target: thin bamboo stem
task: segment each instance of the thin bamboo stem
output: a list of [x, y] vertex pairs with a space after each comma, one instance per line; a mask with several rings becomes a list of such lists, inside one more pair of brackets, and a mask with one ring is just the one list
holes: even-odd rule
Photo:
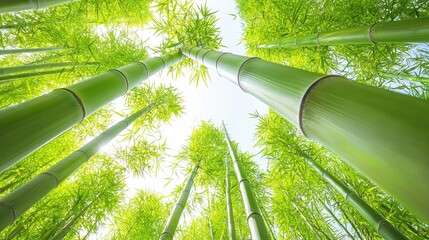
[[154, 103], [133, 114], [121, 121], [102, 133], [84, 146], [71, 154], [31, 180], [1, 199], [0, 200], [0, 231], [2, 230], [11, 224], [35, 204], [55, 188], [89, 159], [98, 152], [101, 147], [108, 143], [124, 130], [132, 123], [158, 105], [158, 103]]
[[323, 75], [269, 62], [256, 58], [252, 58], [195, 47], [183, 46], [182, 51], [185, 55], [216, 71], [219, 75], [228, 79], [239, 86], [242, 90], [256, 97], [277, 111], [290, 122], [301, 130], [304, 135], [320, 143], [333, 151], [400, 201], [417, 215], [429, 222], [429, 208], [425, 207], [429, 196], [429, 189], [426, 183], [429, 172], [428, 149], [429, 135], [429, 101], [350, 81], [343, 77], [331, 75]]
[[292, 201], [291, 202], [291, 203], [296, 210], [300, 215], [306, 224], [314, 233], [317, 238], [317, 239], [321, 240], [322, 239], [318, 232], [314, 227], [313, 224], [311, 224], [307, 218], [302, 212], [296, 204]]
[[56, 1], [48, 0], [12, 0], [14, 1], [6, 0], [0, 0], [0, 13], [12, 12], [23, 11], [21, 10], [40, 9], [50, 7], [75, 1], [76, 0], [54, 0]]
[[0, 77], [0, 84], [2, 84], [14, 81], [20, 80], [20, 79], [33, 77], [51, 75], [56, 74], [60, 74], [65, 72], [69, 72], [73, 70], [72, 69], [66, 68], [62, 69], [50, 70], [47, 71], [35, 72], [26, 73], [9, 75], [1, 76]]
[[139, 62], [135, 62], [119, 68], [110, 70], [101, 74], [77, 83], [68, 87], [57, 89], [47, 94], [8, 108], [0, 110], [0, 173], [6, 170], [18, 162], [26, 156], [39, 148], [81, 121], [106, 104], [123, 95], [140, 83], [152, 75], [160, 71], [181, 60], [183, 56], [179, 53], [152, 58]]
[[326, 170], [321, 167], [321, 166], [308, 156], [300, 151], [299, 150], [299, 155], [304, 158], [310, 167], [311, 167], [323, 178], [339, 193], [372, 225], [383, 238], [388, 239], [408, 239], [397, 229], [379, 213], [365, 202], [363, 199], [358, 196], [358, 194], [352, 191], [344, 184], [332, 175]]
[[429, 42], [429, 17], [424, 17], [422, 18], [418, 18], [406, 20], [380, 23], [375, 23], [371, 25], [351, 28], [330, 32], [324, 32], [291, 38], [285, 38], [277, 40], [257, 46], [260, 48], [274, 48], [320, 46], [356, 44], [369, 44], [392, 43], [412, 43]]
[[161, 240], [173, 239], [175, 232], [184, 209], [192, 187], [194, 179], [197, 173], [199, 166], [199, 164], [197, 164], [191, 173], [190, 177], [189, 177], [177, 203], [176, 204], [170, 216], [164, 229], [159, 238]]
[[247, 220], [250, 230], [252, 239], [271, 239], [268, 232], [263, 218], [252, 189], [250, 182], [247, 177], [241, 162], [239, 159], [237, 154], [231, 143], [230, 139], [224, 124], [222, 122], [222, 127], [224, 132], [225, 138], [234, 167], [234, 170], [236, 174], [237, 180], [239, 183], [240, 189], [244, 204], [246, 212]]
[[[14, 54], [25, 53], [45, 52], [46, 52], [63, 50], [67, 48], [63, 47], [52, 47], [50, 48], [42, 48], [24, 49], [0, 49], [0, 55]], [[3, 0], [0, 0], [1, 1]]]
[[231, 195], [231, 190], [230, 177], [229, 166], [228, 155], [227, 153], [225, 157], [226, 173], [226, 199], [227, 207], [228, 227], [228, 235], [230, 240], [236, 240], [235, 226], [234, 221], [233, 209]]
[[23, 72], [28, 72], [30, 71], [34, 72], [38, 70], [52, 69], [56, 68], [71, 67], [87, 65], [92, 65], [97, 63], [92, 62], [88, 63], [65, 62], [59, 62], [57, 63], [36, 64], [30, 64], [17, 66], [2, 68], [0, 68], [0, 76], [1, 76]]

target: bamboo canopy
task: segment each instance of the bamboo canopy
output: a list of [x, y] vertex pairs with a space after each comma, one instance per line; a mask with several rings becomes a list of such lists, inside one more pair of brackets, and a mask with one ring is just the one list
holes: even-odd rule
[[62, 69], [58, 69], [43, 71], [37, 72], [33, 72], [16, 74], [0, 76], [0, 84], [1, 84], [14, 81], [25, 78], [40, 76], [43, 76], [56, 74], [60, 74], [60, 73], [72, 71], [72, 69], [68, 68], [64, 68]]
[[34, 72], [38, 70], [52, 69], [57, 68], [69, 67], [87, 65], [94, 64], [96, 63], [91, 63], [81, 64], [74, 62], [59, 62], [57, 63], [34, 64], [30, 64], [17, 66], [2, 68], [0, 68], [0, 76], [1, 76], [18, 73], [23, 72], [30, 72], [28, 71]]
[[427, 176], [429, 176], [429, 150], [428, 146], [429, 138], [429, 101], [357, 83], [340, 76], [319, 74], [265, 61], [259, 58], [247, 57], [190, 46], [183, 46], [182, 51], [185, 55], [214, 70], [221, 76], [228, 79], [237, 85], [244, 91], [256, 97], [274, 109], [290, 122], [300, 129], [303, 134], [309, 138], [315, 140], [333, 151], [400, 201], [408, 208], [429, 222], [429, 209], [426, 202], [429, 197], [429, 189], [427, 185]]
[[62, 4], [74, 2], [76, 0], [12, 0], [14, 1], [8, 0], [0, 0], [0, 13], [10, 12], [23, 11], [21, 10], [38, 9], [45, 8]]
[[152, 75], [166, 68], [182, 59], [182, 53], [174, 53], [137, 62], [126, 65], [117, 69], [113, 69], [101, 74], [77, 83], [68, 87], [57, 89], [49, 93], [20, 104], [0, 110], [0, 173], [6, 170], [32, 152], [36, 150], [73, 126], [84, 120], [88, 116], [106, 104], [123, 95], [135, 86], [145, 80]]
[[230, 240], [235, 240], [236, 238], [235, 228], [233, 210], [232, 202], [231, 197], [231, 191], [230, 177], [229, 166], [228, 156], [227, 153], [225, 157], [226, 173], [226, 200], [227, 206], [228, 226], [228, 235]]
[[328, 171], [324, 169], [316, 162], [311, 158], [305, 154], [298, 150], [300, 156], [304, 158], [310, 167], [312, 168], [334, 188], [338, 193], [344, 197], [346, 201], [354, 207], [374, 228], [384, 239], [400, 240], [404, 240], [408, 239], [387, 220], [380, 214], [363, 200], [357, 193], [351, 190], [343, 183], [335, 177]]
[[277, 40], [257, 46], [261, 48], [298, 47], [321, 46], [337, 45], [356, 44], [368, 44], [391, 43], [412, 43], [429, 42], [429, 17], [424, 17], [422, 18], [418, 18], [400, 21], [377, 23], [367, 26], [357, 27], [329, 32], [322, 32], [304, 36], [300, 36], [292, 38], [286, 38]]
[[190, 177], [189, 177], [177, 203], [176, 204], [170, 216], [164, 229], [159, 238], [161, 240], [168, 240], [173, 239], [175, 232], [184, 209], [192, 187], [194, 179], [197, 173], [199, 166], [200, 165], [196, 165], [191, 173]]
[[265, 223], [255, 197], [249, 181], [239, 158], [235, 150], [232, 145], [228, 133], [223, 123], [222, 125], [225, 136], [225, 140], [227, 144], [229, 150], [230, 156], [233, 162], [234, 168], [236, 175], [240, 188], [246, 212], [247, 220], [251, 232], [252, 240], [260, 239], [265, 240], [270, 239]]
[[84, 146], [71, 154], [31, 180], [1, 199], [0, 200], [0, 231], [7, 227], [56, 187], [100, 150], [102, 146], [106, 145], [108, 143], [124, 130], [132, 123], [158, 105], [158, 103], [154, 103], [133, 114], [121, 121], [102, 133]]

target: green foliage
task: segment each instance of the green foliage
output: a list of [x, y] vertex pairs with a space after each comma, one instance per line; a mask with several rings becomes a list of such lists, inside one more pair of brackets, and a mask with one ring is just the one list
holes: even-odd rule
[[157, 233], [162, 232], [163, 227], [168, 216], [168, 209], [163, 205], [159, 196], [153, 193], [147, 192], [141, 190], [132, 199], [127, 202], [123, 202], [117, 209], [112, 220], [112, 225], [110, 228], [109, 238], [117, 240], [140, 239], [157, 239]]
[[311, 47], [280, 49], [260, 49], [255, 46], [280, 38], [300, 36], [315, 33], [332, 31], [352, 27], [370, 25], [376, 22], [381, 22], [428, 16], [427, 1], [411, 1], [405, 0], [393, 1], [371, 1], [367, 0], [349, 1], [319, 1], [315, 0], [309, 1], [283, 1], [275, 0], [271, 1], [255, 0], [236, 0], [240, 15], [245, 23], [244, 34], [243, 38], [247, 47], [249, 55], [260, 57], [264, 59], [315, 72], [344, 75], [353, 80], [406, 93], [421, 98], [427, 98], [427, 83], [405, 81], [401, 79], [384, 76], [378, 73], [383, 72], [392, 72], [393, 69], [407, 74], [427, 77], [427, 44], [411, 45], [400, 44], [370, 45], [355, 45]]
[[[220, 30], [216, 25], [217, 19], [215, 13], [208, 8], [206, 4], [202, 5], [194, 5], [192, 1], [156, 0], [154, 5], [158, 15], [152, 19], [154, 28], [157, 35], [162, 36], [162, 41], [160, 45], [154, 49], [157, 52], [167, 53], [176, 50], [179, 46], [184, 45], [198, 46], [213, 49], [218, 49], [221, 43]], [[169, 71], [177, 77], [191, 71], [190, 82], [194, 82], [197, 86], [201, 79], [205, 84], [209, 80], [209, 76], [207, 68], [189, 59], [185, 59], [172, 67]]]

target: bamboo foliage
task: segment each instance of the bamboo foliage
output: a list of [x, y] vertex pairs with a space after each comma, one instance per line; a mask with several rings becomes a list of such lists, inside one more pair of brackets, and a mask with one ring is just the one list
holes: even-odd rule
[[55, 68], [72, 67], [82, 65], [94, 64], [95, 63], [80, 64], [73, 62], [59, 62], [57, 63], [34, 64], [29, 64], [18, 66], [8, 67], [4, 68], [0, 68], [0, 76], [11, 74], [14, 74], [22, 72], [30, 72], [28, 71], [34, 72], [38, 70], [52, 69]]
[[207, 66], [239, 86], [244, 91], [253, 95], [274, 109], [294, 125], [298, 127], [305, 136], [318, 142], [335, 152], [350, 164], [366, 175], [399, 200], [415, 213], [429, 221], [429, 208], [424, 207], [429, 196], [429, 189], [425, 184], [429, 171], [427, 142], [429, 142], [429, 105], [427, 101], [350, 81], [340, 76], [319, 74], [277, 64], [258, 59], [189, 46], [183, 46], [182, 51], [185, 55]]
[[33, 179], [12, 192], [0, 200], [0, 231], [11, 224], [37, 202], [55, 188], [82, 165], [90, 158], [99, 151], [101, 147], [105, 145], [125, 129], [132, 123], [158, 105], [160, 103], [154, 103], [131, 115], [125, 119], [119, 122], [98, 136], [81, 148], [51, 167], [46, 171], [40, 174]]
[[180, 219], [183, 211], [187, 202], [193, 183], [199, 167], [199, 164], [197, 164], [192, 171], [190, 176], [187, 181], [185, 186], [180, 196], [178, 201], [175, 206], [170, 216], [164, 229], [159, 238], [161, 240], [173, 239], [174, 235]]
[[60, 73], [69, 72], [73, 70], [69, 68], [64, 68], [62, 69], [57, 69], [45, 71], [35, 72], [26, 73], [16, 74], [10, 75], [0, 76], [0, 84], [1, 84], [18, 80], [25, 78], [41, 76], [57, 74], [62, 74]]
[[429, 42], [429, 17], [424, 17], [422, 18], [418, 18], [400, 21], [377, 23], [367, 26], [351, 28], [330, 32], [324, 32], [300, 37], [288, 38], [277, 40], [257, 46], [261, 48], [298, 47], [321, 46], [355, 44], [369, 44], [392, 43], [410, 43]]
[[234, 168], [240, 188], [246, 212], [247, 220], [251, 233], [252, 239], [270, 239], [265, 223], [255, 197], [249, 181], [247, 177], [243, 167], [239, 159], [235, 150], [232, 145], [228, 133], [223, 123], [222, 125], [225, 136], [225, 140], [227, 144], [229, 151], [230, 156], [233, 162]]
[[54, 0], [56, 1], [48, 0], [16, 0], [12, 1], [6, 0], [0, 0], [0, 13], [11, 12], [21, 11], [24, 10], [34, 9], [39, 10], [37, 9], [45, 8], [62, 4], [69, 3], [70, 3], [76, 0]]
[[[15, 106], [0, 110], [0, 157], [0, 172], [4, 171], [25, 157], [74, 125], [78, 123], [106, 104], [123, 95], [138, 84], [154, 74], [181, 60], [182, 56], [180, 53], [176, 53], [152, 58], [138, 62], [132, 63], [117, 69], [113, 69], [65, 88], [57, 89], [48, 94], [33, 99]], [[12, 142], [13, 145], [7, 144]]]

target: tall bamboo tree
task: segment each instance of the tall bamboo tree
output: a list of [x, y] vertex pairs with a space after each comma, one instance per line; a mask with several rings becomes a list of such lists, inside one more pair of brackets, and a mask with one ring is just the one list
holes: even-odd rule
[[258, 58], [252, 58], [195, 47], [183, 46], [182, 51], [185, 55], [215, 70], [220, 75], [230, 80], [236, 84], [244, 91], [253, 95], [273, 108], [294, 125], [298, 127], [305, 136], [317, 141], [335, 152], [402, 202], [411, 210], [425, 219], [429, 221], [429, 208], [424, 207], [429, 195], [429, 189], [424, 182], [429, 174], [429, 164], [426, 159], [429, 154], [429, 149], [426, 145], [429, 140], [429, 102], [424, 100], [357, 83], [335, 75], [326, 75], [310, 72], [265, 61]]
[[91, 63], [81, 64], [74, 62], [57, 62], [59, 63], [54, 63], [34, 64], [29, 64], [18, 66], [8, 67], [4, 68], [0, 68], [0, 76], [11, 74], [14, 74], [22, 72], [34, 72], [38, 70], [42, 70], [67, 67], [72, 67], [76, 66], [85, 65], [95, 64], [96, 63]]
[[6, 0], [0, 0], [0, 13], [10, 12], [23, 11], [21, 10], [38, 9], [45, 8], [57, 5], [74, 2], [76, 0], [54, 0], [56, 1], [48, 0], [16, 0], [12, 1]]
[[236, 238], [235, 228], [234, 221], [233, 209], [230, 189], [231, 191], [230, 178], [229, 163], [228, 159], [228, 155], [227, 153], [225, 157], [226, 173], [226, 202], [227, 206], [228, 226], [228, 235], [230, 240], [235, 240]]
[[351, 28], [330, 32], [325, 32], [299, 37], [282, 39], [273, 41], [266, 44], [260, 45], [257, 47], [264, 48], [293, 47], [324, 46], [329, 45], [363, 44], [396, 43], [429, 42], [429, 17], [425, 17], [406, 20], [380, 23], [375, 23], [369, 26]]
[[388, 221], [374, 209], [363, 200], [356, 192], [352, 191], [344, 184], [331, 174], [331, 173], [324, 169], [316, 162], [306, 154], [299, 150], [298, 152], [301, 157], [305, 159], [308, 164], [312, 168], [323, 178], [339, 193], [345, 198], [345, 200], [353, 206], [374, 228], [383, 238], [388, 239], [408, 239], [399, 231]]
[[181, 60], [182, 56], [180, 53], [176, 53], [152, 58], [138, 62], [132, 63], [117, 69], [113, 69], [65, 88], [56, 89], [50, 93], [12, 107], [0, 110], [0, 157], [0, 172], [4, 171], [19, 161], [30, 153], [39, 148], [74, 125], [78, 123], [106, 104], [123, 95], [138, 84], [146, 79], [150, 76], [175, 63]]
[[12, 192], [0, 200], [0, 229], [3, 229], [14, 222], [19, 217], [35, 204], [38, 201], [59, 185], [63, 181], [75, 171], [91, 157], [99, 151], [101, 147], [109, 142], [120, 133], [124, 130], [132, 123], [140, 117], [144, 115], [160, 103], [154, 103], [122, 120], [98, 136], [81, 148], [59, 162], [33, 179]]
[[163, 231], [160, 235], [159, 239], [161, 240], [172, 239], [174, 235], [180, 219], [183, 211], [187, 202], [193, 183], [195, 177], [197, 173], [199, 166], [199, 164], [197, 164], [192, 171], [190, 177], [189, 177], [177, 203], [176, 204], [171, 214]]
[[62, 69], [57, 69], [44, 71], [36, 72], [25, 73], [8, 75], [0, 76], [0, 84], [6, 83], [14, 81], [32, 77], [43, 76], [50, 75], [59, 74], [72, 71], [72, 69], [68, 68], [64, 68]]
[[239, 159], [235, 150], [232, 145], [228, 133], [223, 123], [222, 125], [225, 136], [225, 140], [227, 144], [229, 150], [230, 156], [233, 162], [235, 172], [239, 183], [240, 189], [245, 207], [247, 217], [247, 221], [252, 235], [252, 239], [270, 239], [265, 223], [255, 197], [249, 181], [247, 178], [246, 174], [240, 160]]
[[19, 49], [0, 49], [0, 55], [12, 54], [27, 53], [44, 52], [48, 52], [62, 50], [67, 49], [64, 47], [52, 47], [48, 48], [37, 48]]

